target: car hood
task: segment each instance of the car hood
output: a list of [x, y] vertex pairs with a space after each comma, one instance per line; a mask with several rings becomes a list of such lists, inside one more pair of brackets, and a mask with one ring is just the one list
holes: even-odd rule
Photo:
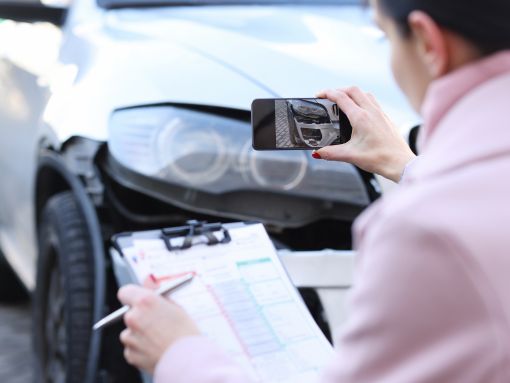
[[[74, 49], [63, 49], [62, 62], [74, 62], [79, 69], [74, 85], [66, 94], [55, 95], [49, 109], [59, 111], [53, 115], [60, 120], [59, 126], [70, 126], [63, 121], [63, 109], [74, 120], [72, 131], [61, 132], [61, 140], [77, 132], [80, 122], [89, 136], [95, 126], [95, 138], [107, 139], [107, 119], [114, 108], [152, 103], [175, 102], [211, 105], [248, 110], [253, 99], [268, 97], [312, 97], [320, 89], [356, 85], [376, 95], [390, 115], [402, 126], [410, 126], [416, 119], [394, 83], [390, 72], [388, 47], [381, 32], [372, 25], [369, 14], [359, 6], [235, 6], [175, 7], [144, 9], [126, 9], [105, 11], [101, 23], [75, 25], [65, 42]], [[86, 113], [72, 109], [90, 99], [93, 92], [96, 105], [95, 121], [90, 121], [90, 100]], [[78, 54], [75, 46], [83, 46]], [[101, 92], [96, 91], [102, 83]]]
[[[273, 97], [291, 97], [312, 96], [319, 90], [329, 87], [359, 86], [370, 91], [391, 103], [404, 104], [403, 99], [394, 82], [390, 71], [388, 46], [381, 31], [374, 27], [368, 12], [360, 6], [296, 6], [249, 7], [243, 6], [190, 8], [186, 7], [144, 11], [134, 10], [116, 11], [116, 15], [110, 19], [110, 27], [139, 35], [149, 39], [174, 42], [192, 51], [241, 75]], [[232, 106], [248, 110], [249, 104], [244, 103]]]

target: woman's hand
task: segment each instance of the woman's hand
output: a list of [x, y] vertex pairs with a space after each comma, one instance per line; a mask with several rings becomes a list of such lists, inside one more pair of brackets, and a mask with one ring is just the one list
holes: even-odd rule
[[195, 324], [183, 309], [171, 301], [158, 295], [152, 290], [133, 285], [129, 285], [119, 289], [118, 298], [123, 304], [131, 306], [130, 311], [124, 315], [124, 321], [127, 327], [120, 335], [120, 340], [125, 345], [124, 356], [129, 363], [152, 374], [158, 362], [168, 348], [178, 340], [184, 337], [198, 335], [199, 331]]
[[397, 129], [383, 111], [373, 96], [365, 93], [357, 88], [350, 88], [345, 90], [326, 90], [319, 93], [316, 97], [325, 98], [337, 103], [339, 107], [347, 116], [353, 128], [351, 140], [345, 144], [326, 147], [316, 151], [313, 156], [324, 160], [349, 162], [366, 171], [378, 174], [395, 182], [399, 182], [407, 164], [416, 157], [406, 142], [401, 136]]

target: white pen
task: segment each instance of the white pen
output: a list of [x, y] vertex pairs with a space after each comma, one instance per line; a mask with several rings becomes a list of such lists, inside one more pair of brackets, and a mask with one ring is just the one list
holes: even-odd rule
[[[170, 292], [174, 291], [189, 282], [193, 279], [194, 275], [193, 273], [190, 273], [176, 279], [159, 287], [155, 292], [159, 295], [164, 295]], [[93, 330], [97, 330], [107, 325], [112, 324], [118, 321], [129, 311], [131, 307], [127, 305], [124, 306], [108, 315], [99, 321], [93, 326]]]

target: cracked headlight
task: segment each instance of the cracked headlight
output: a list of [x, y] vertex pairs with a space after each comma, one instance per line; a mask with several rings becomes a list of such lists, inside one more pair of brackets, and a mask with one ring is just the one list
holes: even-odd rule
[[116, 160], [126, 167], [138, 173], [176, 185], [212, 194], [232, 193], [238, 191], [261, 191], [288, 194], [322, 200], [342, 202], [358, 205], [367, 205], [369, 201], [363, 182], [355, 168], [351, 165], [312, 160], [304, 151], [293, 151], [256, 152], [251, 148], [251, 123], [199, 111], [172, 106], [156, 106], [125, 109], [117, 111], [113, 114], [110, 124], [109, 149]]

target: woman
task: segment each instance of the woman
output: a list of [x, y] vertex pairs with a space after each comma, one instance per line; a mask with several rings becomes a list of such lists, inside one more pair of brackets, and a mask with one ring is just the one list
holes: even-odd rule
[[[323, 91], [319, 96], [335, 101], [351, 120], [354, 131], [350, 144], [317, 150], [313, 157], [328, 160], [347, 161], [396, 181], [405, 173], [398, 191], [381, 199], [359, 218], [355, 226], [355, 241], [359, 256], [359, 270], [350, 305], [351, 316], [336, 344], [337, 356], [322, 378], [327, 383], [398, 382], [510, 382], [510, 209], [507, 202], [510, 197], [510, 126], [508, 114], [510, 106], [510, 4], [507, 0], [373, 0], [371, 4], [377, 22], [390, 41], [393, 54], [393, 71], [398, 83], [416, 110], [421, 112], [425, 122], [419, 137], [420, 158], [415, 159], [373, 97], [355, 89]], [[120, 290], [119, 299], [134, 308], [125, 318], [128, 328], [121, 335], [127, 361], [155, 373], [155, 382], [246, 382], [242, 371], [225, 357], [216, 346], [200, 336], [195, 326], [180, 308], [146, 290], [130, 286]]]

